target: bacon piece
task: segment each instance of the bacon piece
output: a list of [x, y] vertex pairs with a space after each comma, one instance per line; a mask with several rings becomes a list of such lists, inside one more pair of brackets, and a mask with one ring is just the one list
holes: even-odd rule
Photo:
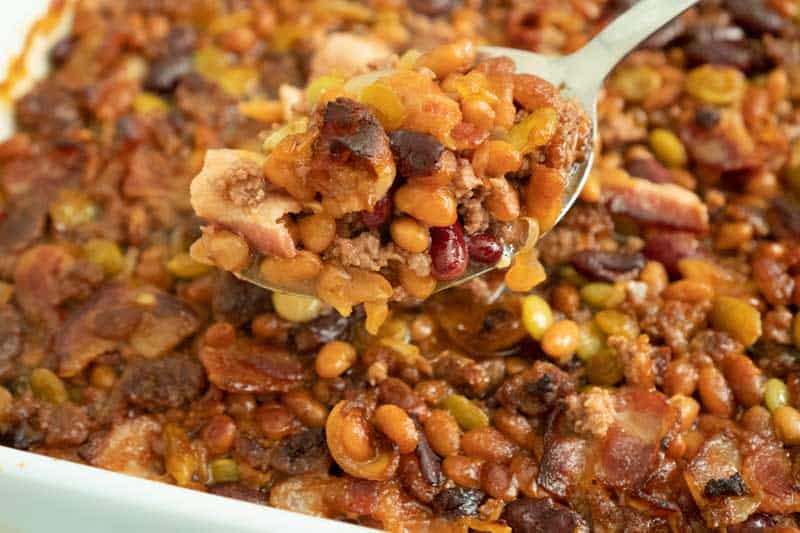
[[744, 457], [742, 475], [746, 484], [752, 491], [753, 495], [760, 500], [759, 511], [767, 513], [786, 514], [800, 512], [800, 493], [794, 478], [792, 463], [789, 454], [782, 446], [771, 443], [764, 443], [759, 440], [751, 444], [751, 451]]
[[194, 333], [198, 328], [200, 323], [196, 314], [188, 305], [171, 295], [153, 288], [138, 289], [135, 294], [151, 294], [154, 298], [154, 303], [145, 303], [145, 311], [138, 326], [129, 337], [129, 343], [135, 351], [146, 357], [152, 358], [157, 357], [176, 347], [181, 341]]
[[544, 452], [540, 466], [538, 477], [538, 484], [553, 494], [563, 498], [567, 497], [582, 481], [587, 463], [588, 448], [586, 440], [575, 437], [553, 436], [552, 440], [546, 439]]
[[733, 490], [725, 490], [721, 482], [734, 479], [737, 475], [741, 476], [742, 466], [741, 455], [733, 437], [724, 433], [720, 433], [708, 439], [685, 469], [684, 476], [690, 491], [708, 526], [714, 529], [741, 522], [754, 512], [759, 505], [759, 500], [751, 495], [752, 488], [745, 482], [744, 495], [735, 495]]
[[692, 157], [697, 162], [724, 171], [730, 171], [757, 166], [760, 162], [756, 152], [755, 143], [747, 130], [740, 112], [728, 109], [722, 111], [719, 122], [711, 129], [707, 129], [700, 126], [693, 120], [689, 121], [681, 130], [681, 137]]
[[572, 395], [566, 399], [567, 410], [555, 418], [545, 435], [545, 446], [538, 476], [538, 483], [553, 494], [563, 498], [585, 489], [587, 483], [600, 483], [618, 490], [632, 491], [642, 486], [655, 467], [662, 442], [675, 426], [677, 412], [671, 407], [663, 394], [640, 387], [625, 387], [614, 393], [593, 387], [578, 395]]
[[44, 231], [49, 206], [50, 194], [40, 188], [35, 190], [14, 196], [7, 204], [4, 212], [0, 212], [0, 253], [16, 252], [25, 248], [41, 237]]
[[300, 212], [301, 206], [297, 201], [284, 193], [268, 189], [263, 170], [264, 158], [260, 154], [236, 150], [208, 150], [202, 171], [193, 179], [190, 187], [191, 203], [197, 215], [239, 233], [261, 254], [290, 258], [296, 254], [295, 244], [286, 226], [280, 219], [290, 213]]
[[[175, 164], [164, 154], [152, 148], [145, 146], [141, 146], [135, 150], [130, 160], [128, 172], [123, 181], [122, 192], [127, 198], [168, 198], [175, 203], [185, 204], [185, 189], [189, 176], [180, 176]], [[171, 179], [164, 179], [167, 175]]]
[[428, 514], [418, 503], [403, 492], [397, 481], [378, 482], [347, 477], [339, 478], [310, 474], [291, 477], [275, 485], [270, 492], [270, 505], [282, 509], [323, 517], [347, 516], [353, 519], [363, 517], [370, 518], [382, 525], [383, 529], [396, 530], [402, 524], [407, 531], [416, 531], [414, 525], [428, 525], [421, 521], [428, 518]]
[[310, 80], [323, 75], [333, 75], [348, 78], [361, 73], [370, 67], [387, 58], [392, 54], [392, 50], [383, 42], [369, 37], [344, 32], [330, 33], [317, 49], [310, 63]]
[[131, 288], [118, 285], [112, 285], [99, 292], [83, 306], [72, 314], [56, 336], [55, 350], [59, 360], [59, 375], [66, 377], [75, 376], [100, 355], [123, 346], [128, 346], [141, 355], [152, 358], [163, 354], [178, 345], [182, 340], [195, 332], [199, 325], [198, 317], [187, 305], [171, 295], [154, 288]]
[[97, 268], [73, 257], [65, 247], [50, 244], [33, 247], [22, 254], [15, 268], [14, 275], [16, 300], [28, 319], [54, 329], [59, 325], [61, 319], [57, 308], [68, 300], [88, 296], [94, 286], [98, 284], [103, 278], [102, 272]]
[[676, 421], [676, 413], [663, 394], [641, 388], [628, 387], [620, 390], [614, 397], [615, 422], [599, 444], [600, 453], [596, 476], [611, 486], [619, 488], [629, 488], [643, 481], [654, 464], [662, 441]]
[[87, 459], [90, 464], [104, 469], [150, 479], [163, 480], [163, 475], [158, 473], [156, 465], [160, 462], [151, 448], [151, 441], [158, 436], [161, 430], [161, 425], [149, 416], [143, 416], [125, 421], [117, 425], [96, 444], [92, 448]]
[[265, 344], [259, 344], [244, 338], [239, 338], [230, 346], [218, 347], [206, 343], [201, 347], [199, 355], [211, 382], [221, 389], [230, 392], [242, 392], [259, 393], [288, 391], [301, 385], [306, 374], [300, 362], [285, 350]]
[[705, 232], [708, 228], [708, 215], [706, 206], [693, 192], [676, 185], [655, 183], [639, 178], [633, 178], [621, 171], [608, 171], [602, 173], [602, 185], [606, 202], [611, 212], [628, 215], [643, 223], [669, 227], [697, 232]]

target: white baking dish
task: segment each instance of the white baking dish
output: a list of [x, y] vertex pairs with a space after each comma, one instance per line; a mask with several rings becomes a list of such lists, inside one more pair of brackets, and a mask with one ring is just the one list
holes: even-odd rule
[[[365, 529], [339, 522], [315, 518], [135, 478], [16, 450], [0, 446], [0, 533], [110, 533], [197, 532], [265, 533], [304, 532], [357, 532]], [[28, 30], [34, 22], [46, 14], [50, 0], [0, 0], [0, 79], [5, 79], [10, 62], [22, 49]], [[13, 93], [17, 95], [46, 73], [46, 55], [49, 45], [66, 32], [72, 19], [67, 14], [52, 30], [49, 35], [36, 37], [26, 60], [28, 78], [15, 86]], [[7, 137], [13, 126], [8, 99], [4, 98], [0, 103], [0, 138]]]

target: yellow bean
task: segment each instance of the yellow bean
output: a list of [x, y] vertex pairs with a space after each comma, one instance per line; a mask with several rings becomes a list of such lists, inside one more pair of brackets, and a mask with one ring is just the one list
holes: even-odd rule
[[745, 301], [738, 298], [727, 296], [721, 296], [715, 299], [711, 315], [711, 320], [715, 328], [724, 331], [746, 346], [750, 346], [756, 342], [762, 333], [762, 324], [760, 312]]
[[650, 145], [655, 155], [661, 162], [670, 167], [682, 167], [686, 165], [688, 158], [685, 147], [678, 137], [673, 132], [661, 128], [657, 128], [650, 133], [649, 139]]
[[529, 295], [524, 298], [522, 302], [522, 322], [529, 334], [536, 340], [541, 340], [546, 330], [553, 324], [553, 317], [551, 308], [547, 301], [536, 295]]

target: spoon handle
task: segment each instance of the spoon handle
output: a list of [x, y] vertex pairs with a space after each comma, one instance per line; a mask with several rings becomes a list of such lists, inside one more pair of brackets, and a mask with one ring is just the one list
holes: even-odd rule
[[605, 78], [620, 61], [638, 45], [667, 23], [698, 2], [700, 0], [641, 0], [613, 21], [579, 51], [569, 57], [569, 71], [579, 75], [593, 88], [599, 88]]

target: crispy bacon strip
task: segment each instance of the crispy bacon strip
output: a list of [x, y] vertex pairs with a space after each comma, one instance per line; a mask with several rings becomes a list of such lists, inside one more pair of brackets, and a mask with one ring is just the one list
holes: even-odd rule
[[612, 212], [628, 215], [642, 223], [664, 226], [696, 232], [704, 232], [708, 230], [708, 214], [706, 206], [693, 192], [673, 184], [660, 184], [637, 178], [633, 178], [621, 171], [608, 171], [602, 173], [602, 185], [606, 203]]

